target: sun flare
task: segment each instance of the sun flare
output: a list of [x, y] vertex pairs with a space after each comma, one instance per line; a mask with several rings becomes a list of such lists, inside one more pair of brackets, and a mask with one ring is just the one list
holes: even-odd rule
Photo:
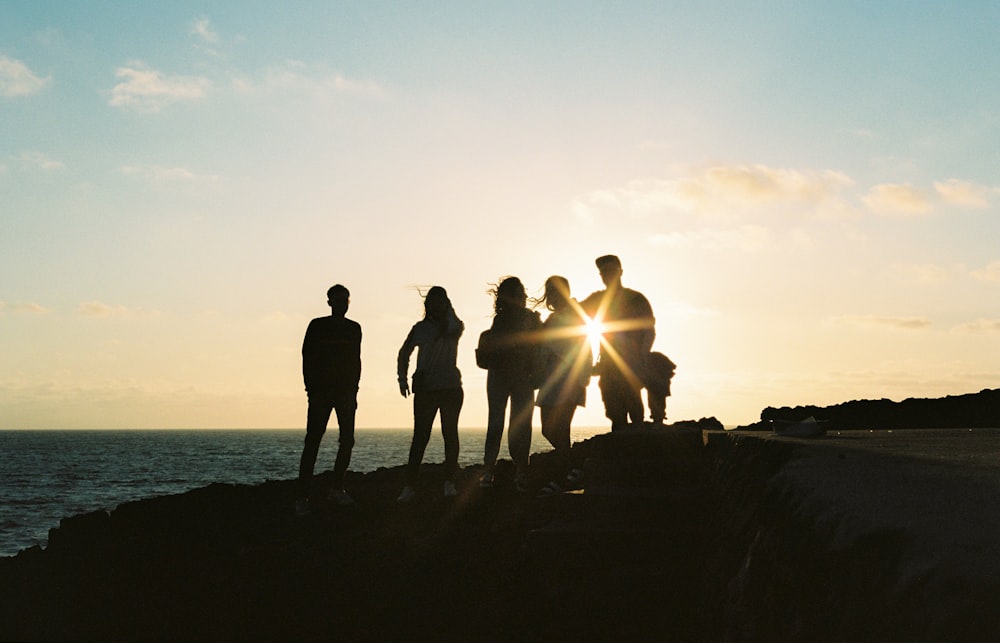
[[606, 329], [604, 324], [600, 320], [594, 319], [588, 319], [585, 324], [586, 332], [588, 338], [594, 355], [597, 355], [599, 351], [602, 337]]

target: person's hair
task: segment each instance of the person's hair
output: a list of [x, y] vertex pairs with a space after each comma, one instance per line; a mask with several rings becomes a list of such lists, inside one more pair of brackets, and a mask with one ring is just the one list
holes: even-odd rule
[[606, 266], [613, 266], [621, 269], [622, 265], [620, 259], [615, 255], [608, 254], [597, 258], [595, 261], [596, 266], [600, 269]]
[[525, 287], [517, 277], [508, 276], [501, 279], [498, 285], [492, 286], [487, 292], [494, 297], [494, 311], [498, 316], [504, 309], [504, 304], [503, 299], [509, 296], [518, 296], [522, 295], [527, 299]]
[[349, 298], [350, 294], [349, 290], [344, 286], [340, 284], [337, 284], [331, 287], [330, 287], [327, 293], [328, 300], [333, 298], [334, 294], [341, 293], [345, 295]]
[[424, 304], [424, 319], [428, 319], [429, 316], [427, 306], [427, 301], [432, 295], [445, 297], [446, 302], [448, 297], [446, 290], [440, 286], [433, 286], [425, 293], [421, 293]]
[[551, 299], [554, 292], [568, 301], [570, 297], [570, 289], [568, 280], [564, 277], [557, 275], [553, 275], [546, 280], [544, 286], [544, 292], [541, 298], [537, 300], [537, 304], [544, 305], [546, 309], [551, 311], [555, 309]]

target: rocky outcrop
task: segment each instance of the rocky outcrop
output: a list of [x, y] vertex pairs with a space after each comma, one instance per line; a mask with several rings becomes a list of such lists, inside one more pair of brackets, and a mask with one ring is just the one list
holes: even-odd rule
[[877, 430], [919, 428], [979, 428], [1000, 426], [1000, 389], [984, 389], [978, 393], [932, 398], [910, 398], [897, 403], [888, 399], [872, 400], [855, 400], [829, 406], [766, 407], [761, 413], [761, 421], [752, 425], [738, 428], [745, 430], [771, 430], [776, 422], [799, 422], [811, 416], [829, 430], [852, 430], [856, 429]]

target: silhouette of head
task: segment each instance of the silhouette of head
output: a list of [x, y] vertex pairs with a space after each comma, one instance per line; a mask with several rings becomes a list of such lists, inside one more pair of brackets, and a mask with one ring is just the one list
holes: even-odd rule
[[327, 291], [328, 303], [331, 308], [331, 312], [333, 316], [344, 316], [349, 308], [350, 298], [349, 290], [344, 286], [340, 284], [336, 284]]
[[495, 297], [494, 309], [496, 314], [500, 314], [504, 311], [508, 311], [519, 308], [524, 308], [527, 301], [527, 297], [525, 289], [521, 281], [516, 277], [506, 277], [499, 284], [494, 291]]
[[547, 309], [552, 311], [561, 309], [568, 303], [570, 296], [570, 289], [568, 280], [564, 277], [555, 275], [550, 277], [545, 281], [544, 288], [544, 293], [542, 301]]
[[438, 286], [433, 286], [427, 293], [424, 299], [425, 318], [436, 319], [440, 320], [445, 318], [450, 304], [446, 290], [442, 287]]
[[617, 286], [621, 285], [622, 266], [619, 258], [614, 255], [605, 255], [596, 259], [595, 262], [600, 274], [602, 282], [606, 287]]

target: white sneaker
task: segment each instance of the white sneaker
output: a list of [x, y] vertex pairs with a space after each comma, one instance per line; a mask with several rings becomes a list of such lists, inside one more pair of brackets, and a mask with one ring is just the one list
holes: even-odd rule
[[397, 499], [397, 502], [402, 503], [407, 503], [411, 501], [416, 495], [415, 491], [411, 485], [405, 485]]
[[308, 499], [304, 498], [300, 498], [295, 500], [295, 513], [296, 517], [301, 518], [306, 516], [310, 514], [310, 508]]
[[354, 501], [347, 493], [344, 489], [333, 489], [329, 495], [329, 500], [334, 503], [341, 506], [346, 506], [353, 505]]
[[443, 493], [444, 497], [454, 497], [458, 495], [457, 489], [454, 484], [451, 480], [446, 480], [443, 485]]

